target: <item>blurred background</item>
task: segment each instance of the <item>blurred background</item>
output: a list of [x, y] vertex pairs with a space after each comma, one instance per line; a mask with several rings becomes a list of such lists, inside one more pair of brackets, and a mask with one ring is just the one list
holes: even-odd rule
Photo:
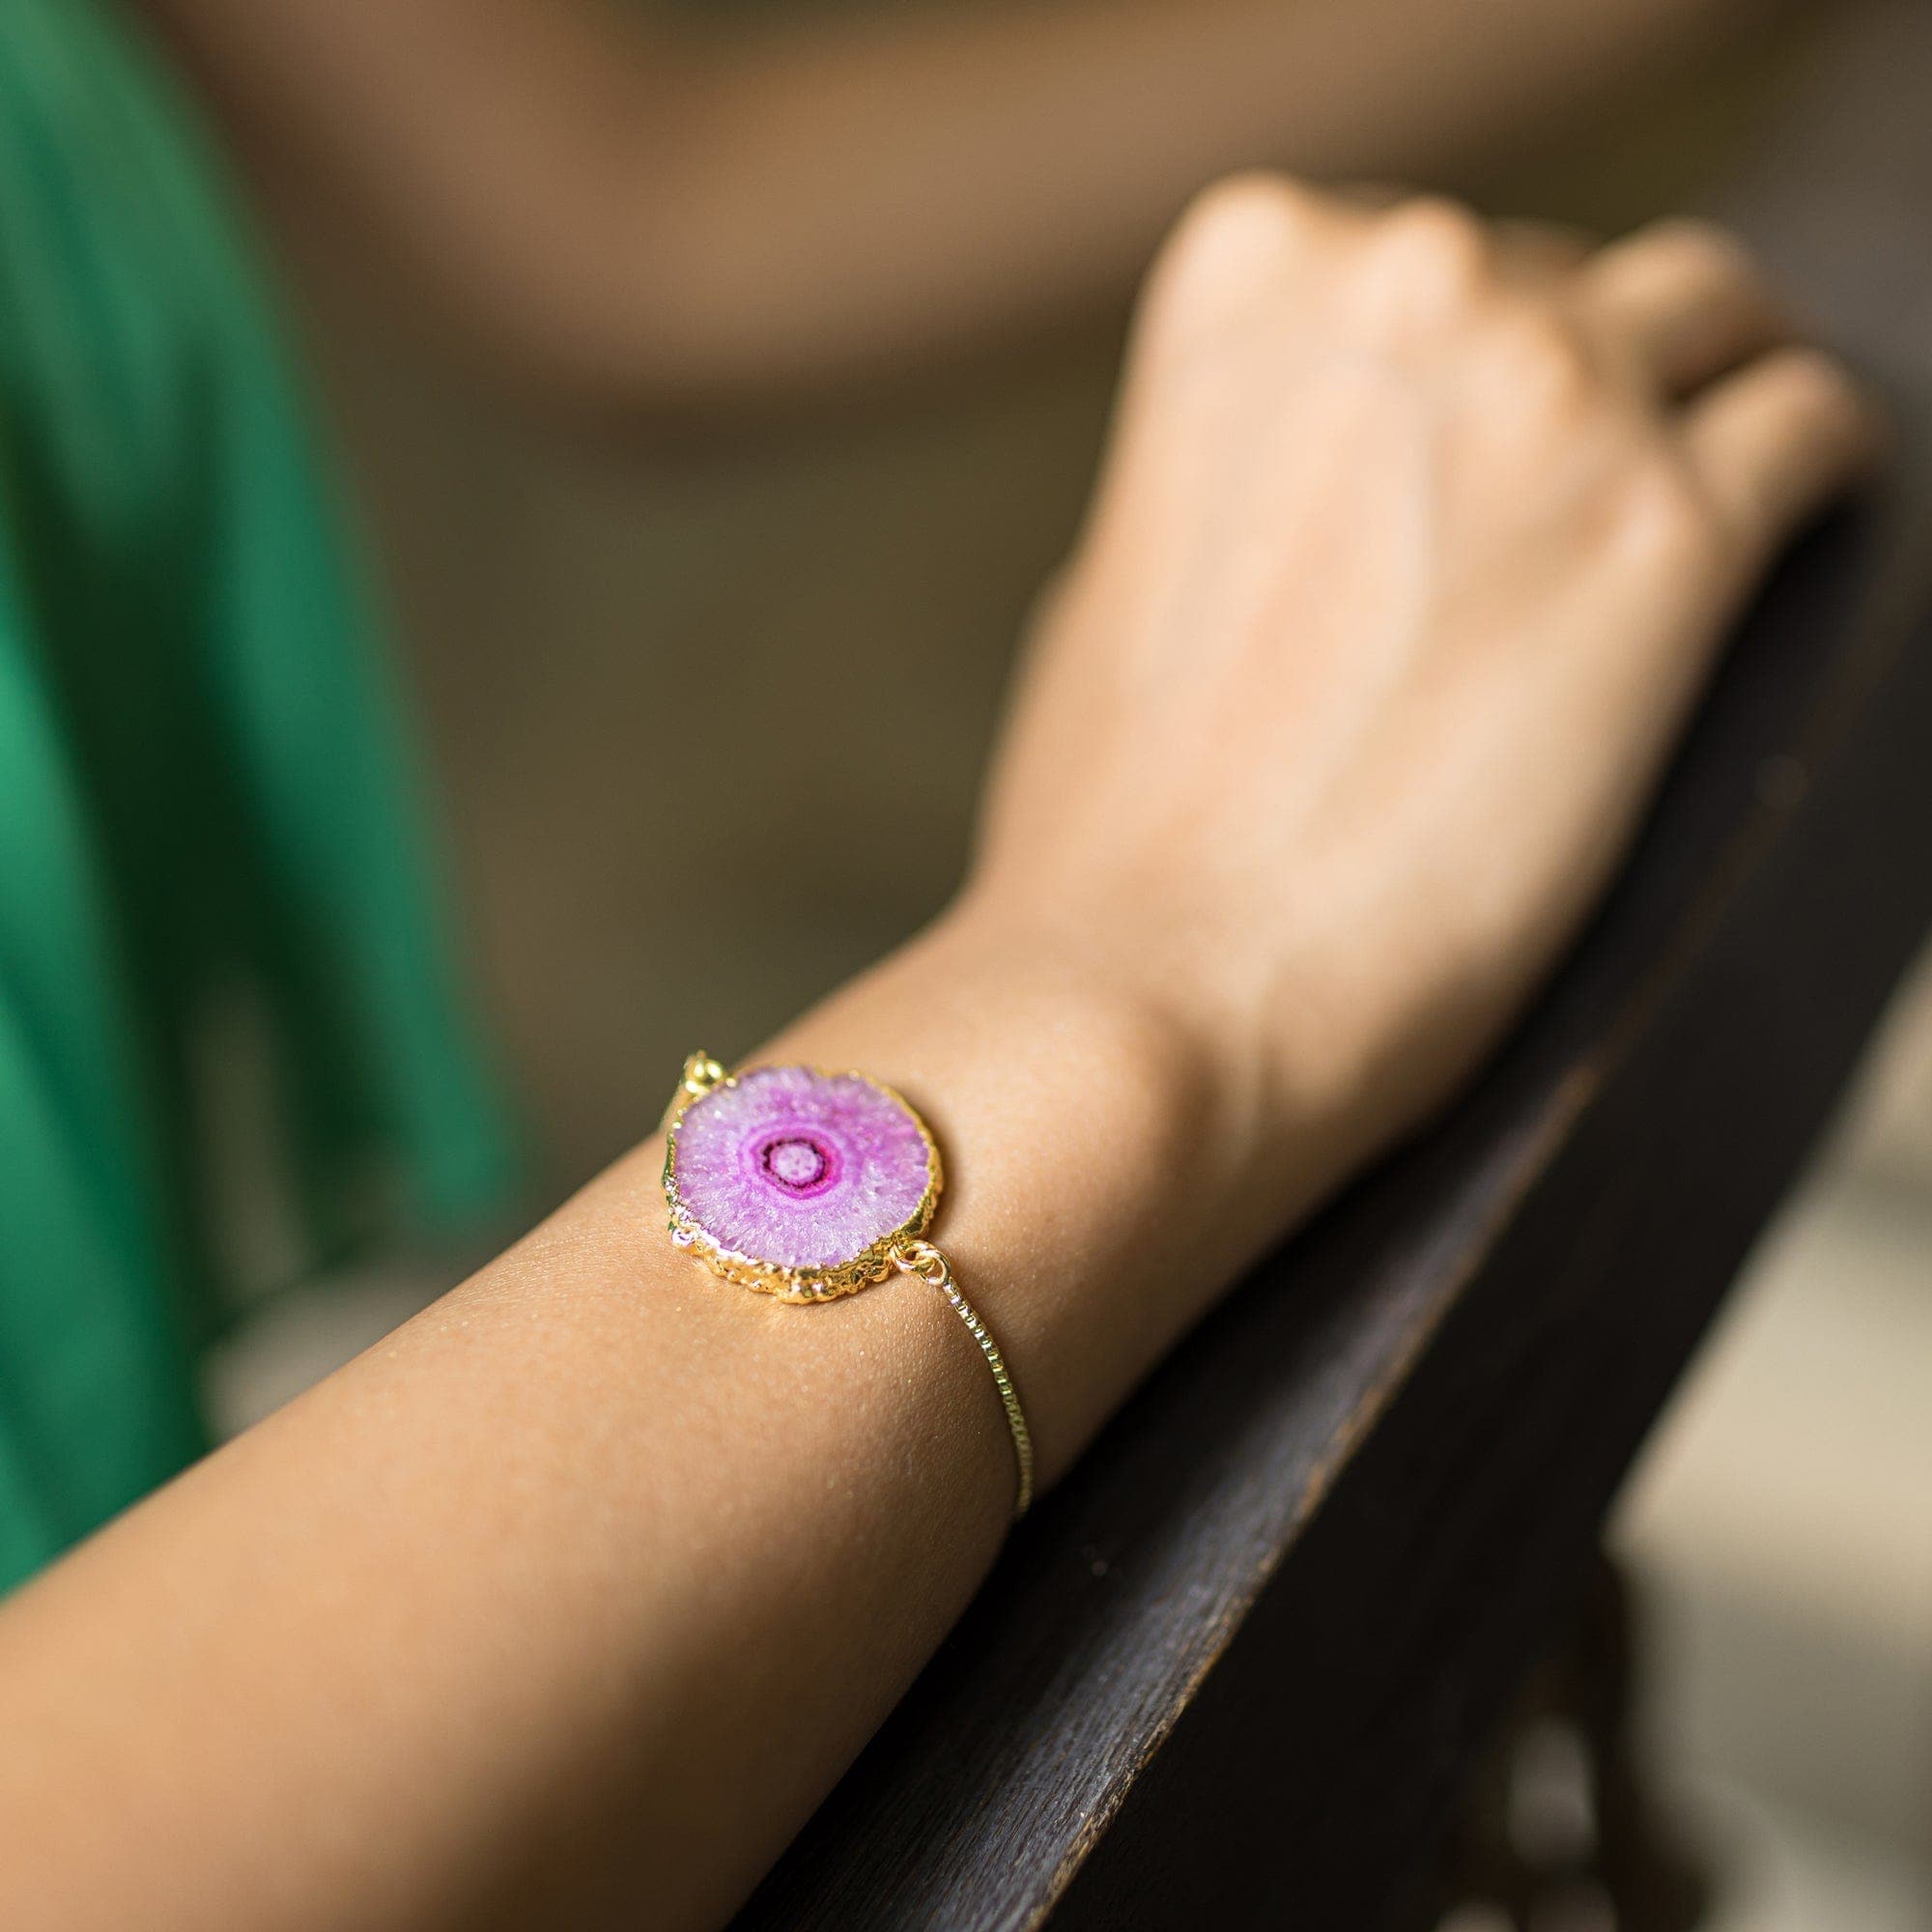
[[[654, 1125], [684, 1054], [700, 1044], [729, 1059], [936, 911], [960, 874], [978, 779], [1027, 609], [1071, 538], [1094, 469], [1121, 353], [1128, 277], [1039, 320], [751, 404], [716, 410], [554, 407], [450, 344], [435, 317], [384, 298], [333, 210], [267, 188], [284, 303], [389, 603], [483, 1016], [526, 1125], [534, 1180], [521, 1211], [543, 1209]], [[1639, 1759], [1666, 1820], [1711, 1886], [1707, 1924], [1731, 1932], [1932, 1927], [1932, 969], [1901, 995], [1840, 1128], [1762, 1248], [1629, 1488], [1610, 1538], [1635, 1605]], [[1932, 45], [1914, 4], [1649, 9], [1673, 19], [1597, 85], [1443, 147], [1437, 179], [1492, 207], [1616, 232], [1662, 211], [1706, 203], [1743, 157], [1761, 156], [1820, 68], [1856, 46], [1922, 61], [1932, 111]], [[207, 1400], [224, 1431], [260, 1415], [452, 1282], [499, 1229], [458, 1242], [395, 1241], [319, 1269], [296, 1216], [245, 1010], [220, 1017], [197, 1056], [220, 1272], [239, 1287], [245, 1317], [210, 1358]], [[1534, 1920], [1535, 1932], [1610, 1923], [1575, 1899]], [[722, 745], [769, 782], [719, 784], [707, 754]], [[754, 32], [775, 8], [717, 5], [699, 11]], [[1478, 1900], [1457, 1908], [1458, 1932], [1515, 1922]], [[894, 15], [995, 13], [976, 0], [929, 0]]]

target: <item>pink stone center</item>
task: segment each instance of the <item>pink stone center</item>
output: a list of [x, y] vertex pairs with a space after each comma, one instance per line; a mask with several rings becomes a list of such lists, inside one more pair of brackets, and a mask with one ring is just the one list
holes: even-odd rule
[[673, 1182], [679, 1207], [721, 1248], [781, 1267], [840, 1266], [910, 1222], [935, 1176], [929, 1144], [904, 1102], [856, 1074], [825, 1075], [798, 1065], [753, 1069], [688, 1105], [678, 1125], [673, 1151]]
[[810, 1192], [826, 1179], [834, 1163], [831, 1150], [814, 1139], [801, 1135], [771, 1141], [762, 1151], [762, 1165], [769, 1176], [787, 1190], [798, 1193]]

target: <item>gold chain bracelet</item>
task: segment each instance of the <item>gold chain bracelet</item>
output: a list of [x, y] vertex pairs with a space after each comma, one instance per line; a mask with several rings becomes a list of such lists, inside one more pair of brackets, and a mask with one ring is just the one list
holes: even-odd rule
[[943, 1166], [936, 1142], [920, 1115], [895, 1090], [856, 1072], [830, 1074], [803, 1065], [761, 1066], [733, 1075], [702, 1052], [690, 1056], [668, 1115], [664, 1181], [671, 1237], [723, 1278], [794, 1303], [820, 1302], [857, 1292], [898, 1271], [939, 1290], [971, 1333], [994, 1378], [1013, 1442], [1018, 1477], [1013, 1520], [1024, 1515], [1032, 1500], [1034, 1455], [1031, 1435], [1011, 1375], [983, 1319], [959, 1291], [946, 1256], [925, 1237], [943, 1187]]
[[958, 1290], [946, 1256], [928, 1240], [915, 1239], [898, 1244], [892, 1257], [895, 1267], [940, 1290], [978, 1344], [995, 1381], [1012, 1439], [1017, 1467], [1017, 1493], [1011, 1519], [1016, 1521], [1026, 1514], [1032, 1500], [1034, 1454], [1030, 1430], [1001, 1350], [980, 1314]]

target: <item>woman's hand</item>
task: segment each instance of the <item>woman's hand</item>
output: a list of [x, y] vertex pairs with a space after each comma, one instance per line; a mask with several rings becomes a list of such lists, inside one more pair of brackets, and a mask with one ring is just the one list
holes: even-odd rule
[[1815, 350], [1796, 348], [1738, 244], [1701, 225], [1667, 223], [1587, 256], [1552, 237], [1489, 229], [1457, 206], [1421, 200], [1382, 212], [1260, 177], [1210, 191], [1166, 248], [1147, 291], [1112, 454], [1089, 528], [1043, 622], [991, 791], [972, 902], [1145, 992], [1197, 1033], [1226, 1094], [1264, 1152], [1318, 1138], [1339, 1170], [1435, 1102], [1511, 1017], [1606, 880], [1740, 603], [1773, 553], [1861, 463], [1873, 441], [1869, 417], [1841, 369]]

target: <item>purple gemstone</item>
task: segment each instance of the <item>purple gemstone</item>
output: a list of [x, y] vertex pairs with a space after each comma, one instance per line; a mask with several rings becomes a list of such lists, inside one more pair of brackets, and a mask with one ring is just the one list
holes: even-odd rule
[[912, 1112], [893, 1095], [857, 1074], [827, 1076], [798, 1065], [755, 1069], [690, 1103], [677, 1127], [673, 1171], [676, 1195], [689, 1215], [719, 1246], [761, 1262], [786, 1267], [832, 1267], [845, 1264], [905, 1226], [917, 1210], [934, 1175], [927, 1143]]

